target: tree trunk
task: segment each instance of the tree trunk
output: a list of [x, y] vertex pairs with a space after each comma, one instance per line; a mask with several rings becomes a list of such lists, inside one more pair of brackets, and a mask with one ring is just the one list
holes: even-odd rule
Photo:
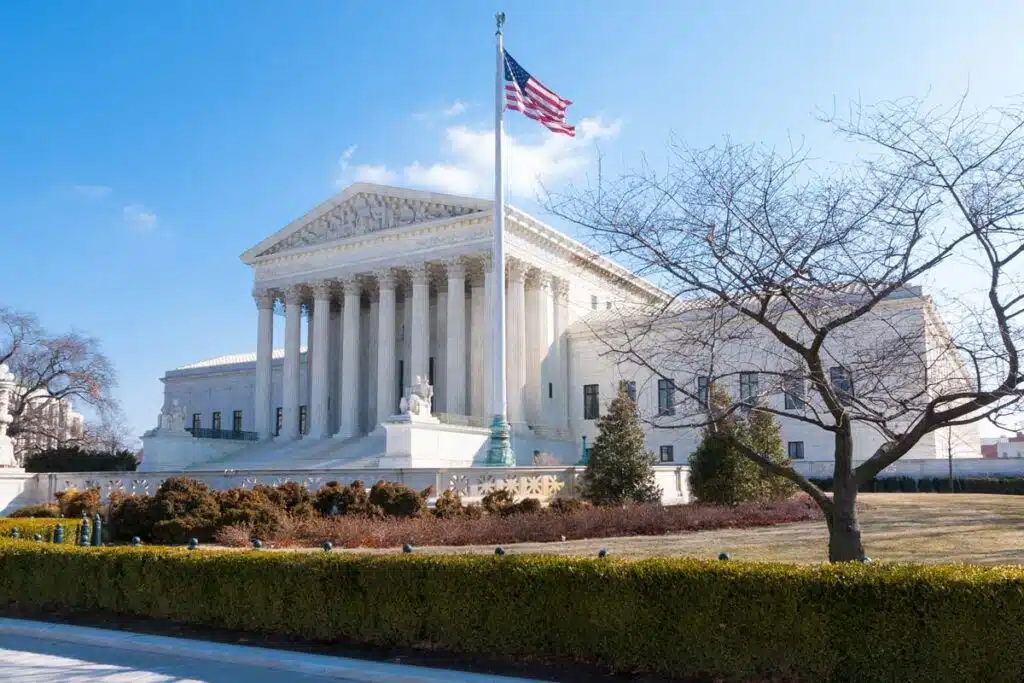
[[863, 546], [856, 507], [857, 483], [854, 476], [852, 462], [853, 448], [852, 435], [849, 422], [840, 425], [835, 437], [835, 460], [832, 509], [825, 512], [829, 533], [829, 561], [837, 562], [863, 561], [866, 557]]

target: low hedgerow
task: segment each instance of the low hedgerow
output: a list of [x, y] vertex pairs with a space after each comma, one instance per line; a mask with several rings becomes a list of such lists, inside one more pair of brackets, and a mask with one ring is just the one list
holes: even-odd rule
[[[529, 542], [545, 542], [621, 536], [654, 535], [725, 528], [744, 528], [820, 519], [821, 512], [806, 496], [782, 502], [767, 504], [751, 504], [727, 507], [698, 505], [681, 506], [637, 505], [622, 507], [572, 506], [573, 512], [542, 511], [483, 515], [455, 514], [445, 517], [433, 515], [410, 518], [377, 518], [348, 515], [325, 518], [291, 519], [281, 523], [277, 532], [261, 539], [277, 546], [318, 546], [327, 539], [339, 547], [354, 548], [359, 547], [388, 548], [410, 543], [416, 546], [438, 545], [451, 546]], [[219, 529], [215, 539], [224, 545], [244, 546], [254, 534], [252, 526], [240, 525]], [[533, 499], [526, 499], [514, 507]]]
[[[918, 479], [907, 476], [898, 476], [872, 479], [859, 487], [860, 493], [894, 493], [898, 492], [919, 493], [951, 493], [949, 477], [929, 477]], [[952, 493], [978, 493], [1012, 495], [1024, 495], [1024, 477], [954, 477]], [[811, 480], [825, 491], [832, 491], [832, 478]]]
[[0, 519], [0, 538], [10, 538], [13, 530], [17, 529], [22, 539], [31, 540], [36, 533], [46, 542], [52, 542], [54, 531], [59, 523], [65, 531], [64, 543], [73, 545], [78, 539], [78, 528], [81, 520], [67, 519], [41, 518], [21, 518], [9, 517]]
[[18, 509], [8, 515], [9, 518], [59, 518], [61, 514], [59, 506], [55, 504], [39, 504], [25, 506]]
[[[676, 559], [634, 561], [549, 556], [385, 555], [200, 551], [159, 548], [82, 548], [0, 540], [0, 602], [16, 615], [59, 611], [140, 618], [314, 641], [413, 647], [521, 661], [580, 661], [616, 671], [713, 680], [795, 680], [825, 683], [856, 681], [916, 683], [1016, 683], [1024, 679], [1024, 651], [1018, 644], [1024, 625], [1024, 569], [1014, 567], [754, 564]], [[529, 628], [509, 628], [510, 614], [529, 614]]]

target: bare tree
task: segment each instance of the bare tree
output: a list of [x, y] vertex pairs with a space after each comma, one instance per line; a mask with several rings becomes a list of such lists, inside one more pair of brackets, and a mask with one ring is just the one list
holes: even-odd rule
[[12, 395], [9, 409], [13, 419], [8, 432], [12, 438], [41, 444], [48, 443], [68, 445], [81, 441], [87, 434], [87, 430], [69, 430], [54, 413], [61, 403], [79, 402], [93, 408], [101, 423], [117, 414], [118, 407], [110, 392], [117, 383], [111, 361], [101, 352], [98, 340], [75, 332], [54, 335], [47, 332], [34, 316], [0, 306], [0, 363], [6, 363], [14, 374], [17, 385]]
[[[931, 109], [916, 99], [870, 107], [852, 106], [849, 117], [829, 117], [838, 134], [860, 146], [858, 164], [826, 168], [799, 151], [788, 153], [730, 143], [699, 151], [674, 143], [667, 172], [659, 173], [646, 167], [615, 180], [573, 189], [548, 201], [550, 211], [586, 229], [603, 251], [663, 287], [665, 299], [621, 307], [593, 322], [593, 331], [616, 361], [644, 369], [672, 386], [678, 403], [651, 421], [658, 427], [699, 427], [723, 417], [707, 409], [707, 388], [716, 382], [738, 386], [737, 400], [723, 412], [742, 415], [753, 407], [775, 413], [783, 424], [806, 423], [834, 455], [833, 492], [827, 494], [790, 466], [774, 463], [747, 443], [735, 444], [767, 471], [792, 480], [821, 506], [829, 529], [829, 557], [833, 562], [865, 559], [856, 507], [857, 489], [917, 446], [945, 444], [947, 431], [970, 431], [981, 420], [999, 421], [1016, 407], [1024, 391], [1020, 357], [1024, 289], [1020, 280], [1024, 242], [1024, 113], [1020, 106], [968, 114], [963, 101], [951, 109]], [[921, 284], [949, 283], [958, 279], [958, 296], [942, 301], [943, 315]], [[870, 457], [854, 460], [855, 439]]]

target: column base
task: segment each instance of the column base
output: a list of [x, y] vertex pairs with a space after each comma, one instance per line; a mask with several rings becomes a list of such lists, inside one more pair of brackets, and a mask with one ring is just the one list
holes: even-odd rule
[[491, 433], [487, 457], [487, 464], [491, 465], [511, 467], [516, 465], [515, 455], [511, 447], [509, 439], [509, 426], [504, 416], [496, 415], [492, 418], [490, 427]]

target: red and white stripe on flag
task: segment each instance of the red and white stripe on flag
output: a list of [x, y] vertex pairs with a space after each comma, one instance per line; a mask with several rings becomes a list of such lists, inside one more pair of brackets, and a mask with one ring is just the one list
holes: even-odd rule
[[506, 51], [505, 53], [506, 109], [522, 112], [527, 117], [539, 122], [553, 132], [570, 136], [575, 136], [575, 128], [566, 122], [566, 110], [572, 101], [560, 97], [523, 69]]

